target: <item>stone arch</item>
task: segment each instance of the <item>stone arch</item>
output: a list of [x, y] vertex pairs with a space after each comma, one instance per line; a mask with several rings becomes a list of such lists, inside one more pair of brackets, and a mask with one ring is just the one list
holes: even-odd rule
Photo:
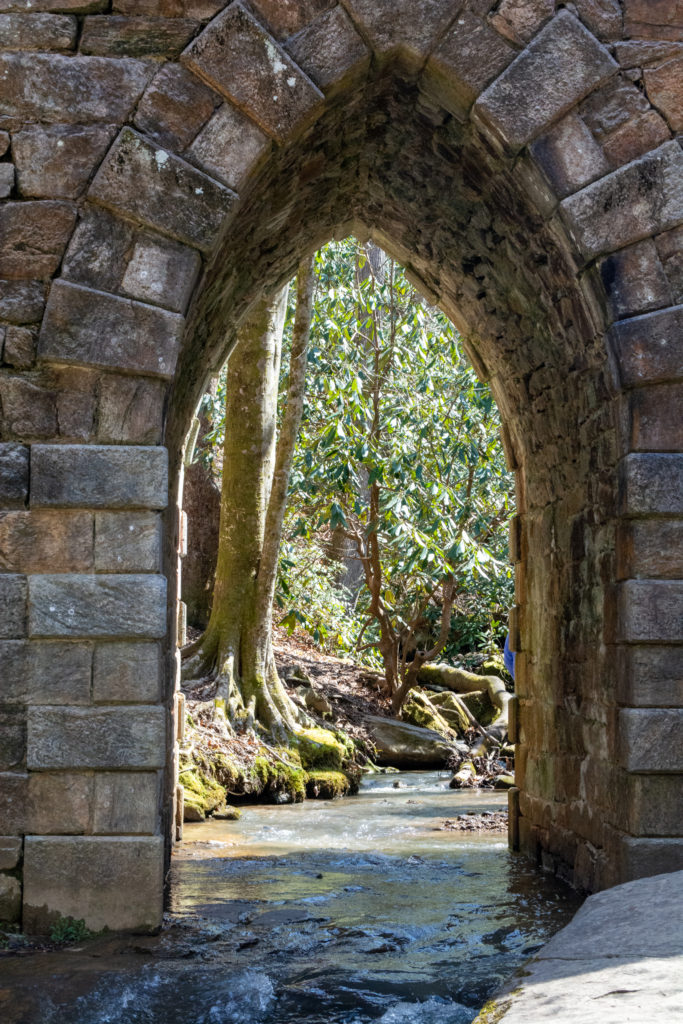
[[11, 160], [0, 161], [0, 181], [17, 181], [1, 213], [0, 316], [3, 320], [0, 564], [3, 741], [0, 764], [8, 891], [18, 893], [23, 866], [24, 927], [43, 927], [54, 912], [85, 918], [91, 927], [155, 927], [161, 919], [164, 838], [171, 833], [174, 782], [175, 620], [180, 445], [207, 372], [223, 360], [240, 319], [263, 290], [286, 280], [300, 256], [336, 233], [368, 233], [395, 255], [460, 328], [477, 371], [490, 379], [505, 422], [505, 448], [517, 478], [518, 515], [510, 533], [518, 584], [510, 631], [519, 653], [518, 844], [589, 890], [680, 865], [680, 759], [671, 740], [680, 715], [682, 437], [676, 411], [681, 388], [681, 223], [683, 219], [683, 156], [676, 140], [683, 22], [667, 8], [631, 0], [566, 5], [480, 0], [343, 0], [147, 3], [114, 2], [114, 14], [81, 14], [104, 5], [63, 2], [58, 16], [11, 4], [8, 52], [0, 57], [0, 128], [11, 134]]

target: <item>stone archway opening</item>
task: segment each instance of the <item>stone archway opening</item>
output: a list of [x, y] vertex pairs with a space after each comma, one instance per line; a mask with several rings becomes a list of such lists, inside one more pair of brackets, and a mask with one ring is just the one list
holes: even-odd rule
[[[673, 20], [661, 27], [633, 0], [599, 17], [590, 4], [535, 12], [528, 23], [505, 22], [491, 4], [423, 0], [420, 9], [358, 0], [280, 5], [255, 0], [249, 5], [199, 4], [199, 24], [168, 23], [187, 34], [161, 67], [140, 61], [120, 22], [89, 22], [82, 53], [40, 55], [31, 66], [36, 88], [28, 94], [24, 52], [4, 56], [3, 110], [15, 143], [18, 191], [8, 206], [3, 315], [12, 329], [4, 347], [2, 456], [8, 468], [1, 595], [9, 610], [2, 630], [10, 695], [3, 709], [10, 735], [2, 763], [6, 826], [26, 927], [43, 927], [54, 913], [87, 918], [92, 927], [155, 926], [160, 921], [164, 838], [172, 832], [179, 465], [183, 435], [208, 375], [224, 361], [240, 321], [264, 292], [289, 280], [299, 258], [335, 235], [369, 236], [400, 261], [460, 330], [474, 366], [490, 383], [505, 425], [505, 448], [516, 475], [518, 514], [510, 535], [518, 585], [510, 632], [518, 653], [520, 846], [588, 890], [677, 866], [682, 847], [676, 815], [681, 765], [669, 741], [680, 715], [680, 563], [667, 556], [680, 532], [680, 313], [675, 254], [681, 242], [683, 157], [672, 135], [677, 111], [664, 87], [666, 60], [650, 41], [671, 39]], [[26, 162], [46, 131], [72, 153], [78, 135], [83, 174], [25, 177]], [[60, 791], [80, 794], [57, 825], [48, 812]], [[123, 877], [135, 879], [136, 900], [122, 909], [116, 895]], [[45, 682], [57, 654], [65, 660], [59, 689]], [[50, 233], [36, 246], [35, 230], [50, 215]]]

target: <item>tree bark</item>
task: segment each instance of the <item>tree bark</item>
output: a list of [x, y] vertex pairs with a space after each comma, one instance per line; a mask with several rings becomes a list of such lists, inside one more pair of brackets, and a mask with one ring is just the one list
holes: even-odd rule
[[238, 344], [230, 356], [227, 374], [225, 432], [218, 555], [211, 618], [196, 655], [190, 659], [183, 673], [186, 678], [217, 676], [217, 697], [224, 700], [230, 721], [242, 721], [248, 728], [257, 722], [280, 739], [301, 723], [301, 714], [288, 697], [277, 675], [272, 648], [271, 619], [278, 558], [292, 458], [302, 412], [314, 279], [312, 260], [300, 266], [287, 403], [280, 436], [277, 443], [277, 404], [282, 337], [287, 304], [287, 288], [271, 304], [261, 303], [241, 330]]

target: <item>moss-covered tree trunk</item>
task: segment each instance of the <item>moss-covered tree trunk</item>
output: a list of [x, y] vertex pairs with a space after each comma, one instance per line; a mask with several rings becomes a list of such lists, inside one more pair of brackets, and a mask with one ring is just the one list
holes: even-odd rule
[[184, 667], [184, 678], [217, 676], [217, 697], [224, 700], [230, 721], [243, 720], [248, 726], [256, 722], [281, 739], [304, 718], [289, 699], [277, 675], [272, 648], [271, 620], [279, 551], [291, 463], [302, 411], [314, 279], [312, 263], [308, 261], [299, 269], [287, 403], [278, 442], [277, 437], [277, 404], [282, 338], [287, 302], [286, 288], [272, 304], [262, 303], [240, 331], [240, 338], [228, 362], [218, 555], [211, 617], [206, 631]]

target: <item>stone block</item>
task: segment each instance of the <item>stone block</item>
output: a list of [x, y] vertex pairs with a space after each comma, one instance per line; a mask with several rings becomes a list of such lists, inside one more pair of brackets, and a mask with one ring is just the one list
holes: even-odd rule
[[621, 845], [621, 866], [619, 878], [622, 882], [683, 869], [683, 840], [675, 838], [661, 838], [653, 839], [624, 836]]
[[115, 130], [112, 126], [55, 125], [49, 126], [32, 125], [14, 134], [12, 142], [12, 155], [16, 166], [18, 190], [22, 196], [57, 199], [74, 199], [81, 195], [113, 138]]
[[298, 65], [322, 91], [328, 91], [331, 87], [360, 75], [366, 71], [370, 62], [370, 52], [341, 6], [337, 6], [315, 20], [287, 43], [287, 50]]
[[23, 638], [26, 634], [26, 616], [27, 590], [26, 577], [22, 575], [10, 574], [0, 574], [0, 607], [2, 611], [0, 618], [0, 638], [7, 639], [14, 639]]
[[84, 20], [79, 49], [82, 54], [112, 57], [177, 57], [190, 40], [200, 26], [197, 20], [184, 18], [150, 17], [137, 15], [133, 17], [107, 14], [88, 16]]
[[165, 448], [148, 446], [62, 445], [58, 446], [34, 445], [32, 451], [30, 500], [33, 507], [47, 506], [163, 509], [167, 502], [167, 453]]
[[562, 201], [561, 207], [570, 230], [581, 252], [588, 258], [623, 247], [642, 238], [671, 228], [683, 219], [683, 152], [675, 142], [668, 142], [646, 156], [632, 162]]
[[0, 870], [6, 871], [11, 870], [17, 867], [20, 861], [22, 852], [22, 841], [20, 837], [4, 836], [0, 836]]
[[21, 13], [35, 11], [38, 6], [42, 12], [69, 12], [73, 14], [83, 14], [108, 9], [110, 0], [42, 0], [38, 3], [34, 0], [0, 0], [0, 11]]
[[632, 451], [646, 451], [679, 452], [683, 450], [683, 417], [680, 412], [683, 407], [683, 382], [662, 383], [656, 386], [639, 388], [629, 393], [627, 402], [628, 406], [630, 433], [630, 446]]
[[56, 397], [54, 389], [44, 387], [24, 377], [6, 375], [3, 379], [1, 410], [2, 432], [7, 437], [26, 439], [53, 438], [58, 432], [58, 424], [56, 410]]
[[212, 176], [237, 191], [257, 162], [270, 148], [270, 140], [251, 119], [229, 103], [224, 103], [199, 134], [187, 151], [187, 157]]
[[176, 312], [185, 312], [199, 273], [201, 262], [199, 255], [195, 250], [172, 240], [146, 232], [139, 232], [128, 264], [120, 284], [120, 291], [142, 301], [169, 308]]
[[25, 505], [28, 497], [29, 473], [29, 447], [12, 442], [6, 443], [0, 443], [0, 505], [4, 508], [20, 508]]
[[165, 763], [166, 722], [164, 709], [138, 706], [103, 708], [31, 707], [28, 712], [27, 759], [29, 769], [36, 770], [54, 769], [143, 768], [162, 768]]
[[15, 185], [15, 169], [13, 164], [9, 163], [0, 163], [0, 198], [5, 199], [10, 197]]
[[633, 772], [683, 772], [683, 709], [623, 708], [619, 712], [620, 730], [620, 764], [627, 770]]
[[41, 281], [9, 280], [0, 280], [0, 318], [4, 321], [19, 324], [39, 322], [42, 317], [45, 304], [46, 285]]
[[656, 247], [675, 302], [683, 302], [683, 225], [661, 234], [655, 240]]
[[600, 273], [608, 300], [609, 309], [615, 319], [670, 305], [673, 300], [668, 280], [658, 256], [655, 244], [650, 238], [612, 254], [600, 263]]
[[617, 554], [617, 574], [619, 579], [638, 578], [660, 579], [665, 578], [683, 578], [683, 520], [644, 519], [623, 522], [618, 529], [616, 550]]
[[670, 133], [665, 121], [654, 111], [650, 110], [639, 117], [627, 122], [607, 137], [602, 144], [604, 152], [612, 168], [617, 168], [653, 150], [670, 138]]
[[680, 55], [681, 51], [680, 45], [674, 41], [651, 41], [647, 39], [641, 40], [633, 39], [615, 42], [613, 50], [620, 65], [623, 69], [638, 70], [639, 75], [642, 68], [647, 65], [660, 63], [668, 57]]
[[154, 69], [148, 62], [130, 59], [118, 60], [110, 58], [14, 53], [0, 55], [0, 122], [5, 118], [24, 123], [29, 122], [78, 124], [108, 123], [119, 124], [125, 120], [141, 95]]
[[70, 281], [106, 292], [115, 292], [177, 312], [185, 312], [199, 272], [201, 261], [197, 251], [161, 235], [140, 229], [105, 210], [94, 206], [87, 206], [82, 214], [65, 255], [62, 271], [64, 277]]
[[21, 901], [22, 891], [20, 881], [14, 877], [0, 872], [0, 922], [13, 924], [19, 921], [21, 916]]
[[70, 366], [56, 367], [50, 367], [49, 375], [54, 383], [56, 404], [60, 438], [65, 442], [76, 443], [96, 439], [95, 426], [95, 417], [99, 386], [100, 376], [95, 370]]
[[194, 75], [178, 64], [165, 64], [149, 85], [138, 106], [134, 121], [135, 125], [158, 143], [179, 152], [185, 149], [207, 121], [220, 101], [218, 96]]
[[570, 113], [546, 133], [534, 141], [531, 147], [532, 156], [547, 178], [558, 198], [563, 198], [608, 173], [610, 168], [602, 149], [595, 140], [583, 121], [574, 113]]
[[618, 641], [629, 643], [681, 643], [683, 639], [683, 581], [659, 580], [655, 581], [637, 580], [629, 580], [619, 584], [619, 608]]
[[345, 5], [355, 23], [378, 55], [388, 55], [397, 50], [412, 70], [418, 68], [448, 27], [459, 7], [448, 0], [422, 0], [417, 14], [414, 0], [397, 0], [389, 5], [381, 4], [371, 0], [351, 0]]
[[114, 638], [125, 637], [159, 639], [166, 634], [166, 579], [157, 575], [87, 575], [65, 574], [35, 576], [29, 577], [29, 635], [33, 637]]
[[540, 28], [555, 12], [555, 0], [503, 0], [489, 17], [490, 24], [502, 35], [519, 45], [527, 43], [535, 36]]
[[[516, 151], [542, 132], [548, 125], [570, 109], [615, 72], [617, 65], [604, 46], [567, 10], [563, 10], [538, 33], [529, 45], [480, 97], [475, 107], [476, 115], [500, 143]], [[544, 72], [539, 75], [540, 66]]]
[[164, 858], [162, 837], [67, 837], [51, 838], [32, 836], [26, 838], [24, 861], [24, 906], [23, 927], [30, 932], [46, 932], [58, 916], [83, 919], [90, 930], [98, 931], [106, 927], [114, 931], [153, 931], [161, 926], [163, 911], [163, 874]]
[[185, 50], [181, 59], [189, 68], [248, 113], [269, 134], [281, 142], [308, 120], [324, 97], [291, 59], [247, 12], [240, 3], [231, 5], [208, 26]]
[[603, 142], [614, 132], [628, 122], [637, 121], [639, 117], [651, 109], [647, 99], [640, 90], [623, 76], [619, 75], [611, 79], [601, 88], [591, 93], [581, 105], [580, 114], [582, 119], [599, 142]]
[[679, 775], [633, 775], [629, 777], [630, 789], [630, 800], [629, 831], [639, 836], [680, 836], [683, 823], [683, 789]]
[[158, 644], [142, 642], [98, 643], [95, 650], [93, 669], [93, 698], [94, 702], [111, 704], [120, 703], [158, 703], [161, 697], [161, 656]]
[[35, 359], [35, 335], [29, 328], [9, 324], [5, 331], [5, 339], [2, 354], [3, 363], [17, 369], [30, 369]]
[[78, 223], [69, 243], [62, 265], [63, 277], [73, 282], [105, 292], [118, 292], [128, 263], [137, 233], [136, 226], [97, 206], [86, 204], [81, 211]]
[[26, 696], [27, 703], [35, 705], [88, 705], [91, 699], [93, 651], [92, 644], [57, 641], [31, 641], [27, 646], [27, 671], [28, 690]]
[[60, 280], [52, 286], [38, 344], [38, 352], [41, 359], [58, 362], [122, 369], [167, 377], [173, 375], [185, 321], [181, 316], [149, 305], [128, 300]]
[[665, 647], [649, 646], [633, 647], [623, 646], [618, 648], [617, 673], [617, 698], [620, 703], [637, 707], [663, 707], [668, 706], [683, 707], [683, 660], [679, 647]]
[[79, 572], [91, 570], [94, 564], [93, 553], [93, 516], [87, 512], [24, 510], [0, 512], [0, 572]]
[[0, 666], [2, 666], [2, 684], [1, 695], [3, 704], [26, 703], [29, 689], [28, 646], [24, 640], [1, 640], [0, 645]]
[[77, 772], [33, 772], [28, 776], [27, 795], [24, 827], [26, 832], [42, 835], [80, 835], [91, 831], [93, 815], [94, 791], [94, 777], [91, 773]]
[[5, 704], [87, 705], [91, 702], [93, 650], [91, 644], [70, 642], [38, 641], [0, 641], [0, 657], [3, 671], [2, 684], [2, 699]]
[[4, 772], [10, 769], [21, 767], [25, 763], [26, 753], [26, 708], [0, 705], [0, 771]]
[[89, 192], [89, 197], [104, 206], [118, 211], [140, 222], [205, 251], [210, 251], [235, 198], [233, 193], [185, 162], [149, 142], [129, 128], [124, 128], [97, 173]]
[[8, 132], [4, 131], [0, 131], [0, 156], [4, 156], [10, 148], [10, 136]]
[[683, 354], [677, 340], [683, 336], [683, 305], [675, 308], [633, 318], [614, 325], [609, 336], [612, 348], [618, 361], [622, 383], [628, 387], [647, 382], [656, 382], [683, 378]]
[[300, 32], [320, 15], [334, 7], [338, 0], [250, 0], [250, 6], [261, 23], [279, 40], [284, 40]]
[[110, 374], [102, 378], [99, 397], [97, 432], [97, 441], [104, 443], [125, 443], [153, 445], [159, 444], [162, 438], [164, 404], [166, 389], [164, 382], [147, 378], [126, 377]]
[[157, 773], [121, 772], [98, 772], [95, 776], [95, 791], [93, 829], [94, 834], [155, 834], [159, 828], [159, 803], [160, 777]]
[[676, 454], [645, 454], [635, 453], [627, 456], [621, 461], [620, 468], [619, 493], [621, 514], [629, 516], [650, 515], [661, 515], [671, 517], [680, 517], [683, 509], [683, 456]]
[[70, 203], [58, 201], [32, 201], [28, 202], [7, 202], [0, 209], [0, 276], [7, 278], [33, 278], [50, 277], [58, 267], [75, 223], [76, 214], [75, 207]]
[[161, 518], [158, 513], [148, 512], [97, 512], [95, 518], [95, 567], [97, 572], [158, 572], [161, 568]]
[[585, 25], [600, 39], [605, 41], [620, 40], [623, 35], [623, 16], [621, 0], [574, 0], [574, 7]]
[[75, 47], [78, 29], [78, 21], [74, 16], [43, 13], [0, 13], [0, 45], [5, 52], [20, 51], [50, 51], [71, 50]]
[[435, 95], [438, 101], [457, 117], [462, 119], [480, 93], [507, 67], [517, 54], [517, 50], [484, 21], [468, 11], [463, 11], [443, 36], [429, 58], [426, 68], [427, 89], [430, 95]]
[[114, 0], [112, 7], [114, 13], [139, 16], [143, 15], [150, 16], [160, 15], [168, 18], [181, 17], [190, 17], [202, 20], [209, 20], [225, 6], [225, 0]]
[[679, 56], [655, 67], [645, 68], [643, 72], [643, 78], [647, 94], [650, 101], [665, 117], [672, 131], [677, 132], [683, 131], [683, 57]]
[[21, 772], [0, 773], [0, 819], [4, 833], [10, 835], [21, 835], [25, 831], [28, 788], [28, 774]]

